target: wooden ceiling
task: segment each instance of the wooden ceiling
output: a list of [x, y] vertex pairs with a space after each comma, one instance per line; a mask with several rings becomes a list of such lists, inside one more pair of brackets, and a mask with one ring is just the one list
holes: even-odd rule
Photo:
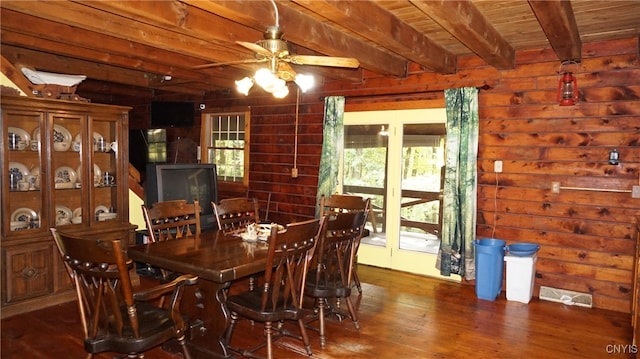
[[[277, 0], [278, 22], [293, 54], [351, 57], [360, 60], [360, 69], [349, 69], [315, 66], [294, 66], [298, 72], [311, 72], [319, 76], [356, 83], [362, 81], [363, 71], [400, 78], [405, 77], [411, 62], [427, 70], [446, 74], [456, 73], [457, 57], [474, 53], [491, 66], [501, 69], [514, 68], [515, 52], [520, 50], [552, 48], [560, 60], [580, 60], [582, 43], [638, 36], [640, 32], [640, 1], [590, 1], [582, 0], [560, 1], [518, 0], [424, 1], [373, 1]], [[90, 80], [193, 95], [234, 88], [234, 81], [246, 75], [255, 65], [244, 64], [197, 69], [193, 66], [255, 58], [253, 53], [234, 42], [239, 41], [254, 42], [262, 39], [265, 27], [276, 24], [273, 2], [252, 0], [220, 1], [185, 0], [141, 1], [13, 1], [1, 0], [0, 5], [2, 71], [16, 78], [19, 67], [24, 66], [43, 71], [86, 75]]]

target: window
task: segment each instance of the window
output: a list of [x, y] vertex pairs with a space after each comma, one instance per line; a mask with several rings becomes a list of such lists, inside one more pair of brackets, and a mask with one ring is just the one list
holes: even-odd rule
[[166, 162], [167, 154], [166, 131], [165, 129], [149, 129], [146, 134], [147, 140], [147, 163]]
[[203, 113], [201, 142], [203, 147], [200, 152], [204, 163], [216, 163], [218, 180], [223, 182], [227, 182], [248, 186], [249, 135], [250, 121], [250, 112], [246, 111], [237, 111], [239, 112], [217, 113]]

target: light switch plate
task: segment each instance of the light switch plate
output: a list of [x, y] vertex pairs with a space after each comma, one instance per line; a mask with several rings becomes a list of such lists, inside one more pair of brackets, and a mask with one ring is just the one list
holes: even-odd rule
[[494, 163], [494, 171], [497, 173], [502, 173], [503, 167], [503, 162], [500, 160], [496, 160]]

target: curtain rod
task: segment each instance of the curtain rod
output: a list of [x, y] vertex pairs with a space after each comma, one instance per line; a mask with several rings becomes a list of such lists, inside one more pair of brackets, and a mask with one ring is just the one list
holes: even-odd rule
[[[426, 90], [422, 91], [411, 92], [393, 93], [382, 93], [378, 94], [360, 95], [353, 95], [349, 96], [349, 95], [345, 96], [344, 95], [345, 99], [361, 98], [377, 97], [388, 96], [393, 96], [412, 95], [417, 94], [436, 93], [444, 90]], [[488, 90], [492, 88], [490, 85], [486, 84], [482, 86], [476, 87], [476, 89], [481, 90]], [[326, 96], [319, 97], [320, 101], [324, 101]]]

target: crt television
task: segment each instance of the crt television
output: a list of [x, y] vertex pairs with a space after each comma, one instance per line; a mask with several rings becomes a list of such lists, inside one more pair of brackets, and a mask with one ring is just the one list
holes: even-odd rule
[[218, 196], [216, 164], [147, 164], [146, 170], [145, 191], [145, 204], [150, 207], [156, 202], [183, 199], [192, 204], [194, 199], [198, 199], [201, 209], [201, 228], [204, 230], [217, 228], [217, 223], [211, 202], [213, 201], [217, 203]]

